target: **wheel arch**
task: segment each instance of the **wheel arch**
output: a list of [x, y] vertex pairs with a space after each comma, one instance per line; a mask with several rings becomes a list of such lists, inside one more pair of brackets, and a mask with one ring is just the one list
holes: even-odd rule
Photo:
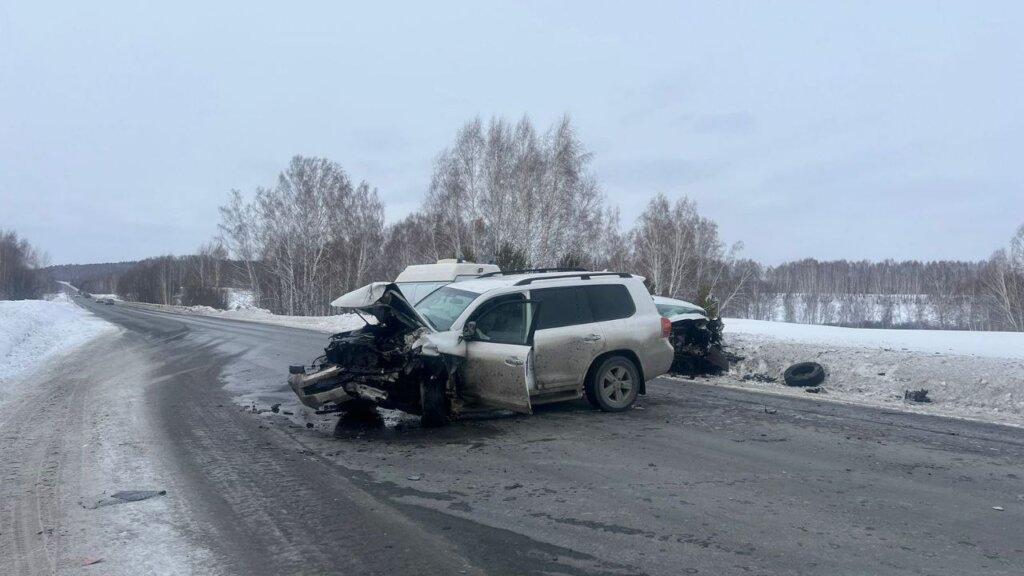
[[595, 357], [587, 371], [583, 383], [585, 388], [599, 366], [607, 359], [613, 356], [621, 356], [631, 361], [638, 372], [640, 381], [638, 393], [642, 395], [646, 395], [646, 379], [644, 373], [643, 366], [637, 354], [631, 350], [627, 349], [606, 351]]

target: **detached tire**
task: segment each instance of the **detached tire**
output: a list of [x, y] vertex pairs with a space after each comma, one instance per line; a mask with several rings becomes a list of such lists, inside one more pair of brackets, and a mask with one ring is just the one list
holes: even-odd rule
[[621, 356], [612, 356], [602, 361], [597, 367], [586, 384], [586, 398], [595, 406], [605, 412], [619, 412], [627, 410], [632, 406], [636, 399], [641, 385], [638, 368], [628, 358]]
[[802, 362], [789, 366], [784, 373], [784, 380], [787, 386], [802, 387], [807, 387], [816, 386], [822, 383], [825, 378], [825, 373], [822, 365], [812, 362]]

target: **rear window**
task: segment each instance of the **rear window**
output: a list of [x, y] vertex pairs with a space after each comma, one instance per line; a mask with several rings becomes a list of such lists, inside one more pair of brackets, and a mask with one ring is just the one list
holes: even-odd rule
[[538, 330], [590, 323], [593, 319], [588, 301], [581, 288], [573, 287], [551, 288], [531, 290], [530, 299], [539, 301], [541, 304], [537, 326]]
[[633, 316], [636, 310], [632, 297], [625, 286], [618, 284], [587, 286], [583, 288], [588, 297], [591, 311], [596, 322], [616, 320]]

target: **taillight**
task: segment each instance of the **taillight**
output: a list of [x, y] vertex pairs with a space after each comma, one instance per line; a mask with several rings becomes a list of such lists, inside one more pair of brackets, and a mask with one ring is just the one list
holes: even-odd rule
[[672, 328], [672, 324], [668, 318], [662, 317], [661, 316], [662, 336], [664, 339], [670, 336]]

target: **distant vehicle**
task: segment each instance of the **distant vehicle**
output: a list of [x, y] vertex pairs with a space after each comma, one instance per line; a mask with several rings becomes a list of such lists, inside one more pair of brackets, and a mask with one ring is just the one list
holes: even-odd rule
[[377, 322], [332, 336], [324, 356], [314, 360], [311, 372], [304, 366], [289, 367], [289, 383], [303, 403], [315, 409], [330, 403], [344, 407], [351, 399], [421, 415], [424, 425], [442, 425], [455, 415], [476, 409], [503, 409], [530, 414], [534, 405], [585, 398], [594, 406], [610, 413], [629, 409], [645, 388], [645, 382], [668, 371], [673, 361], [669, 321], [661, 317], [641, 279], [626, 273], [576, 271], [492, 274], [439, 287], [413, 307], [395, 283], [374, 283], [349, 293], [331, 303], [339, 309], [373, 316]]
[[81, 295], [84, 298], [89, 299], [93, 298], [91, 294], [86, 292], [82, 292]]
[[720, 318], [709, 318], [705, 310], [698, 305], [682, 300], [658, 296], [652, 297], [660, 315], [671, 322], [672, 330], [670, 340], [675, 351], [675, 356], [672, 367], [673, 372], [692, 375], [696, 374], [715, 373], [729, 370], [729, 362], [721, 348], [723, 324]]
[[102, 304], [109, 305], [114, 305], [115, 303], [114, 299], [110, 298], [102, 298], [98, 300], [97, 301], [97, 302]]
[[411, 304], [415, 305], [428, 295], [441, 287], [452, 283], [479, 277], [485, 274], [500, 272], [500, 268], [493, 264], [480, 264], [454, 259], [443, 259], [434, 264], [412, 265], [399, 274], [395, 281], [402, 293]]

